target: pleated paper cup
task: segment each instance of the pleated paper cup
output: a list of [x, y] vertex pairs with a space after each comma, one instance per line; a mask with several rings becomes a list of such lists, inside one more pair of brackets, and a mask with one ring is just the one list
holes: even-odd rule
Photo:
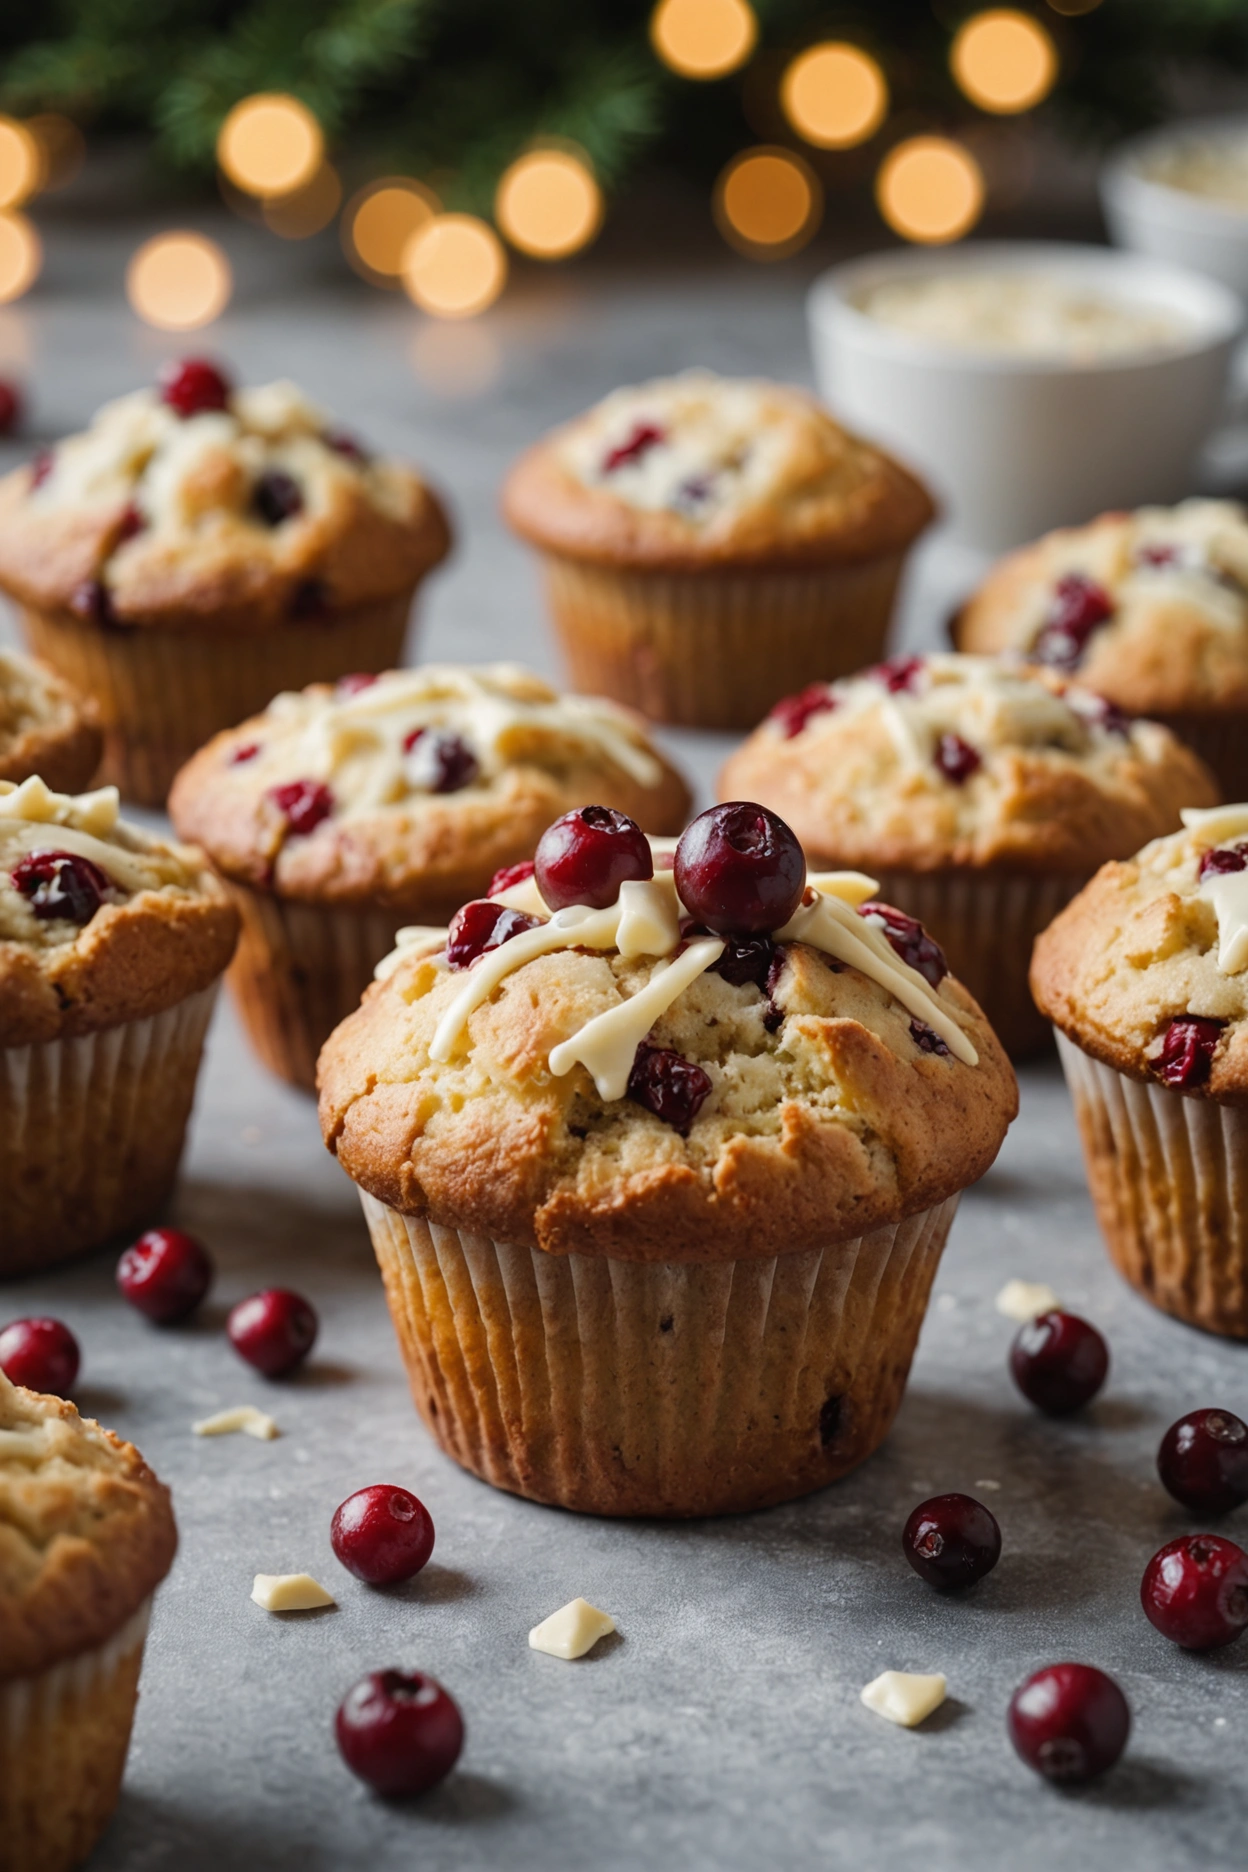
[[0, 1872], [71, 1872], [86, 1860], [108, 1823], [119, 1797], [137, 1698], [139, 1678], [151, 1604], [150, 1598], [110, 1640], [100, 1647], [60, 1663], [33, 1677], [0, 1682]]
[[1158, 1309], [1192, 1325], [1232, 1338], [1248, 1338], [1248, 1111], [1189, 1096], [1158, 1084], [1135, 1080], [1094, 1059], [1059, 1031], [1057, 1044], [1078, 1120], [1095, 1212], [1111, 1256], [1121, 1275]]
[[215, 983], [162, 1013], [77, 1037], [0, 1049], [0, 1279], [59, 1264], [147, 1221], [174, 1183], [192, 1105], [202, 1048], [217, 991]]
[[357, 1008], [379, 962], [394, 948], [396, 928], [412, 919], [397, 911], [329, 906], [298, 902], [230, 882], [226, 885], [241, 914], [240, 940], [226, 979], [255, 1053], [269, 1070], [295, 1086], [315, 1090], [317, 1055], [335, 1027]]
[[509, 1246], [404, 1215], [361, 1193], [417, 1409], [451, 1458], [499, 1488], [548, 1504], [602, 1515], [684, 1517], [755, 1509], [816, 1490], [861, 1463], [882, 1441], [898, 1408], [934, 1277], [958, 1198], [854, 1240], [772, 1259], [654, 1264]]
[[881, 658], [905, 554], [893, 553], [858, 563], [801, 570], [710, 570], [684, 574], [618, 569], [547, 553], [543, 555], [548, 600], [573, 688], [583, 693], [607, 695], [658, 721], [699, 728], [751, 729], [777, 701], [815, 681], [835, 679]]
[[962, 868], [932, 872], [877, 871], [879, 899], [918, 919], [943, 948], [951, 971], [979, 1002], [1007, 1052], [1017, 1060], [1050, 1047], [1050, 1025], [1035, 1006], [1027, 977], [1035, 939], [1087, 882], [1088, 873], [1033, 875]]
[[276, 693], [358, 672], [377, 673], [400, 663], [411, 593], [381, 604], [256, 629], [107, 627], [66, 614], [24, 610], [23, 621], [28, 646], [97, 704], [106, 741], [99, 784], [117, 784], [125, 798], [147, 806], [163, 806], [176, 771], [213, 735], [263, 710]]

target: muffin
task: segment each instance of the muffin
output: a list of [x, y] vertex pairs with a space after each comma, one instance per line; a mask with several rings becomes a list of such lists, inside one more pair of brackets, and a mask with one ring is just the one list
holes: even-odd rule
[[0, 1371], [0, 1866], [7, 1872], [69, 1872], [83, 1863], [108, 1823], [120, 1792], [153, 1593], [172, 1565], [177, 1537], [168, 1493], [133, 1448], [62, 1400], [13, 1386]]
[[19, 786], [0, 780], [0, 1279], [64, 1260], [144, 1221], [169, 1192], [179, 1160], [205, 1034], [218, 983], [236, 943], [237, 913], [200, 854], [147, 835], [119, 819], [115, 788], [77, 796], [54, 793], [34, 776]]
[[1248, 511], [1231, 501], [1189, 500], [1177, 506], [1106, 514], [1083, 528], [1060, 530], [1000, 561], [953, 623], [956, 647], [968, 652], [1014, 652], [1076, 677], [1128, 713], [1162, 721], [1198, 752], [1214, 772], [1227, 798], [1248, 796]]
[[496, 871], [528, 859], [550, 820], [590, 796], [627, 813], [655, 834], [677, 832], [691, 803], [685, 782], [660, 754], [638, 718], [606, 701], [560, 696], [539, 678], [512, 665], [428, 666], [278, 696], [265, 713], [216, 738], [177, 776], [169, 806], [179, 833], [205, 847], [240, 910], [243, 931], [229, 980], [253, 1043], [265, 1065], [292, 1083], [313, 1090], [317, 1055], [331, 1031], [358, 1003], [401, 924], [445, 925], [464, 900], [485, 894]]
[[105, 736], [105, 777], [138, 803], [161, 805], [176, 769], [211, 735], [262, 707], [277, 691], [359, 670], [378, 671], [399, 661], [412, 595], [420, 579], [449, 549], [448, 523], [437, 499], [411, 468], [372, 457], [289, 382], [235, 391], [213, 366], [192, 361], [173, 367], [158, 390], [137, 392], [103, 406], [86, 432], [68, 439], [0, 481], [0, 587], [19, 603], [29, 646], [99, 705]]
[[1097, 1217], [1118, 1270], [1159, 1309], [1212, 1332], [1248, 1339], [1248, 927], [1248, 804], [1184, 813], [1185, 830], [1148, 845], [1130, 861], [1106, 864], [1036, 943], [1031, 979], [1037, 1004], [1057, 1027], [1059, 1049], [1075, 1105]]
[[870, 1455], [893, 1420], [959, 1192], [990, 1166], [1017, 1106], [1013, 1073], [984, 1016], [915, 924], [869, 902], [874, 881], [853, 873], [810, 878], [792, 832], [756, 805], [737, 802], [705, 813], [654, 858], [628, 820], [588, 807], [560, 822], [539, 843], [536, 877], [460, 909], [448, 932], [410, 932], [320, 1057], [320, 1114], [325, 1141], [359, 1187], [417, 1408], [453, 1459], [497, 1486], [548, 1504], [615, 1516], [690, 1516], [759, 1508], [823, 1486]]
[[945, 951], [952, 970], [977, 998], [1008, 1051], [1020, 1057], [1045, 1045], [1050, 1028], [1032, 1003], [1026, 976], [1034, 938], [1102, 863], [1179, 826], [1182, 806], [1210, 806], [1219, 796], [1211, 775], [1193, 754], [1156, 723], [1129, 721], [1118, 709], [1052, 672], [950, 654], [897, 659], [835, 684], [818, 684], [784, 701], [726, 764], [720, 778], [720, 797], [756, 797], [790, 822], [813, 863], [872, 868], [884, 898], [928, 926]]
[[504, 487], [505, 518], [542, 554], [549, 602], [574, 688], [613, 696], [659, 720], [710, 728], [746, 728], [779, 697], [817, 678], [835, 677], [881, 654], [905, 553], [934, 512], [924, 487], [884, 453], [844, 431], [809, 394], [783, 385], [692, 373], [615, 392], [586, 414], [540, 442], [515, 464]]
[[37, 772], [51, 788], [67, 792], [80, 792], [89, 785], [100, 763], [102, 741], [93, 706], [75, 694], [51, 667], [18, 653], [0, 648], [0, 779], [21, 782]]

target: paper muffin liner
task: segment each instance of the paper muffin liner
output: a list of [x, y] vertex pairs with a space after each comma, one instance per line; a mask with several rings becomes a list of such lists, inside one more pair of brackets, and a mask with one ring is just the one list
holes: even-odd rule
[[771, 1259], [661, 1264], [582, 1255], [557, 1256], [442, 1227], [398, 1212], [362, 1192], [362, 1200], [417, 1409], [451, 1458], [493, 1485], [540, 1502], [603, 1515], [685, 1517], [755, 1509], [821, 1488], [863, 1461], [880, 1444], [898, 1409], [935, 1273], [959, 1198], [848, 1242]]
[[1030, 993], [1028, 974], [1035, 939], [1087, 882], [1089, 873], [1034, 875], [962, 869], [933, 872], [875, 871], [879, 884], [877, 897], [918, 919], [943, 948], [951, 971], [976, 998], [1011, 1058], [1023, 1058], [1050, 1047], [1050, 1025], [1037, 1009]]
[[704, 728], [749, 729], [780, 699], [815, 681], [834, 679], [881, 658], [905, 554], [891, 553], [858, 563], [801, 570], [712, 570], [678, 575], [601, 566], [554, 554], [543, 554], [548, 600], [573, 687], [580, 692], [610, 696], [659, 721]]
[[215, 984], [159, 1014], [77, 1037], [0, 1049], [0, 1279], [61, 1263], [143, 1223], [159, 1206], [173, 1184], [183, 1146], [203, 1044], [219, 984]]
[[1248, 800], [1248, 711], [1223, 711], [1163, 713], [1150, 711], [1151, 718], [1167, 727], [1211, 768], [1226, 801]]
[[410, 918], [397, 911], [326, 906], [293, 901], [231, 882], [227, 886], [241, 914], [241, 936], [226, 979], [254, 1050], [268, 1069], [297, 1087], [315, 1090], [317, 1054], [335, 1027], [356, 1009], [378, 962], [393, 949], [396, 929]]
[[0, 1872], [71, 1872], [87, 1858], [111, 1817], [119, 1796], [137, 1699], [139, 1678], [151, 1604], [150, 1597], [106, 1644], [58, 1664], [36, 1676], [0, 1683]]
[[1248, 1111], [1191, 1097], [1156, 1083], [1137, 1081], [1092, 1058], [1059, 1031], [1057, 1044], [1078, 1121], [1094, 1208], [1111, 1256], [1120, 1273], [1157, 1308], [1188, 1323], [1225, 1336], [1248, 1339]]
[[126, 798], [145, 805], [162, 807], [176, 771], [212, 736], [262, 710], [277, 693], [360, 671], [376, 673], [400, 663], [411, 593], [381, 604], [250, 630], [219, 630], [210, 625], [175, 629], [104, 627], [69, 615], [26, 609], [22, 615], [28, 646], [97, 704], [106, 743], [99, 784], [116, 784]]

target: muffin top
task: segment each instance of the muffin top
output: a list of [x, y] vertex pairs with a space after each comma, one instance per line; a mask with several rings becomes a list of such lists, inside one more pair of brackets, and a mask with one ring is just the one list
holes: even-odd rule
[[104, 1643], [128, 1621], [168, 1572], [176, 1549], [176, 1532], [168, 1489], [157, 1480], [133, 1446], [80, 1415], [72, 1403], [14, 1386], [0, 1371], [0, 1681], [30, 1676]]
[[94, 707], [79, 696], [49, 666], [13, 651], [0, 648], [0, 779], [19, 782], [38, 772], [55, 789], [73, 792], [86, 788], [97, 769], [103, 747]]
[[974, 652], [1014, 652], [1069, 673], [1133, 714], [1248, 708], [1248, 512], [1227, 501], [1189, 500], [1175, 507], [1105, 514], [1084, 528], [1059, 530], [1000, 561], [964, 608], [954, 626], [959, 649]]
[[1086, 872], [1179, 825], [1180, 807], [1213, 805], [1219, 793], [1204, 763], [1157, 723], [1129, 720], [1117, 707], [1049, 670], [1010, 665], [988, 658], [942, 654], [898, 658], [836, 683], [815, 685], [781, 703], [727, 763], [720, 778], [721, 796], [757, 798], [785, 816], [810, 854], [839, 863], [917, 870], [995, 866], [1013, 870]]
[[105, 624], [247, 628], [334, 614], [341, 609], [399, 598], [449, 550], [449, 529], [441, 504], [411, 468], [371, 456], [289, 382], [236, 390], [211, 365], [185, 363], [156, 390], [141, 390], [104, 405], [86, 432], [67, 439], [0, 481], [0, 586], [24, 603]]
[[677, 831], [688, 813], [689, 789], [652, 742], [640, 717], [606, 700], [559, 694], [536, 676], [512, 664], [477, 666], [428, 665], [279, 695], [264, 713], [217, 737], [191, 759], [173, 784], [169, 809], [179, 833], [202, 844], [224, 875], [292, 897], [326, 903], [381, 903], [425, 920], [447, 920], [465, 899], [483, 891], [496, 870], [529, 857], [551, 819], [591, 796], [624, 811], [654, 833]]
[[118, 818], [118, 792], [112, 787], [77, 796], [52, 793], [38, 776], [17, 785], [0, 780], [0, 1047], [17, 1046], [94, 1031], [160, 1012], [213, 982], [229, 961], [237, 935], [237, 913], [198, 852], [147, 835]]
[[504, 487], [504, 512], [513, 529], [536, 544], [579, 559], [674, 570], [696, 570], [717, 565], [807, 566], [859, 560], [902, 549], [926, 526], [935, 511], [926, 490], [890, 457], [842, 429], [812, 396], [798, 389], [759, 380], [735, 380], [695, 371], [618, 391], [532, 448], [515, 464]]
[[[699, 816], [676, 843], [645, 842], [629, 822], [591, 806], [558, 822], [539, 843], [536, 876], [462, 909], [447, 930], [406, 931], [361, 1005], [329, 1038], [319, 1063], [323, 1136], [356, 1183], [393, 1208], [446, 1225], [544, 1249], [666, 1262], [771, 1257], [848, 1239], [936, 1204], [980, 1176], [994, 1158], [1017, 1105], [1013, 1072], [985, 1018], [916, 921], [872, 901], [873, 880], [854, 873], [807, 875], [800, 848], [789, 828], [754, 804], [737, 802]], [[548, 857], [571, 823], [574, 877]], [[629, 862], [613, 869], [601, 853], [631, 839]]]
[[1237, 1105], [1248, 1105], [1248, 803], [1183, 812], [1184, 830], [1150, 844], [1128, 861], [1106, 864], [1037, 941], [1031, 971], [1032, 991], [1041, 1010], [1088, 1053], [1131, 1077]]

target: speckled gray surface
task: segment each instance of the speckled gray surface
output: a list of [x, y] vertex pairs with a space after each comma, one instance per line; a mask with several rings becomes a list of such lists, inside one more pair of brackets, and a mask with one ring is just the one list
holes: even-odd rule
[[[1244, 1858], [1248, 1643], [1202, 1659], [1176, 1652], [1144, 1621], [1135, 1595], [1146, 1557], [1188, 1524], [1154, 1481], [1151, 1456], [1169, 1420], [1203, 1402], [1248, 1406], [1247, 1350], [1197, 1335], [1151, 1312], [1110, 1271], [1095, 1234], [1066, 1096], [1054, 1064], [1025, 1073], [1023, 1111], [995, 1169], [962, 1203], [898, 1423], [879, 1456], [825, 1494], [758, 1516], [679, 1526], [587, 1521], [500, 1496], [459, 1472], [434, 1449], [412, 1414], [354, 1192], [321, 1148], [310, 1103], [265, 1078], [224, 1006], [214, 1026], [175, 1218], [209, 1240], [221, 1271], [214, 1298], [192, 1328], [158, 1333], [114, 1298], [111, 1255], [3, 1291], [0, 1316], [48, 1310], [68, 1320], [85, 1347], [80, 1404], [137, 1442], [175, 1491], [182, 1551], [156, 1608], [127, 1783], [115, 1822], [92, 1864], [100, 1872], [387, 1868], [855, 1867], [896, 1868], [1228, 1868]], [[596, 271], [534, 287], [478, 326], [417, 328], [404, 308], [320, 281], [315, 251], [283, 263], [238, 229], [239, 302], [206, 345], [252, 376], [295, 374], [376, 442], [413, 451], [434, 466], [461, 514], [460, 556], [431, 591], [423, 649], [442, 656], [514, 655], [552, 668], [531, 568], [494, 522], [493, 494], [505, 460], [537, 430], [621, 379], [693, 362], [806, 376], [798, 272], [736, 269], [640, 282]], [[174, 344], [135, 328], [119, 300], [122, 261], [139, 232], [66, 223], [48, 227], [48, 281], [39, 298], [0, 313], [0, 362], [25, 359], [42, 432], [77, 426], [99, 399], [143, 377]], [[469, 1733], [460, 1768], [441, 1790], [406, 1810], [376, 1803], [341, 1768], [330, 1737], [334, 1705], [358, 1674], [396, 1661], [428, 1667], [461, 1701]], [[1099, 1787], [1066, 1797], [1039, 1785], [1011, 1754], [1002, 1723], [1011, 1688], [1040, 1662], [1071, 1656], [1115, 1672], [1135, 1710], [1129, 1756]], [[1009, 1275], [1045, 1280], [1105, 1329], [1114, 1353], [1108, 1389], [1083, 1421], [1038, 1420], [1013, 1392], [1003, 1363], [1011, 1331], [992, 1300]], [[328, 1548], [331, 1509], [354, 1487], [385, 1477], [417, 1489], [439, 1529], [434, 1561], [411, 1587], [377, 1594], [345, 1575]], [[898, 1531], [915, 1501], [951, 1487], [979, 1492], [1001, 1519], [1005, 1552], [996, 1573], [964, 1599], [937, 1599], [904, 1565]], [[321, 1311], [324, 1333], [308, 1371], [272, 1387], [237, 1362], [220, 1331], [230, 1302], [271, 1281], [303, 1288]], [[886, 1667], [945, 1671], [951, 1699], [919, 1732], [898, 1731], [859, 1706], [861, 1684]], [[621, 1634], [575, 1665], [530, 1652], [529, 1626], [577, 1593], [612, 1611]], [[248, 1602], [252, 1573], [306, 1567], [340, 1595], [337, 1610], [272, 1618]], [[285, 1434], [273, 1443], [192, 1437], [192, 1418], [243, 1400], [273, 1409]], [[958, 573], [936, 555], [910, 591], [907, 640], [931, 638]], [[672, 736], [705, 790], [726, 742]]]

